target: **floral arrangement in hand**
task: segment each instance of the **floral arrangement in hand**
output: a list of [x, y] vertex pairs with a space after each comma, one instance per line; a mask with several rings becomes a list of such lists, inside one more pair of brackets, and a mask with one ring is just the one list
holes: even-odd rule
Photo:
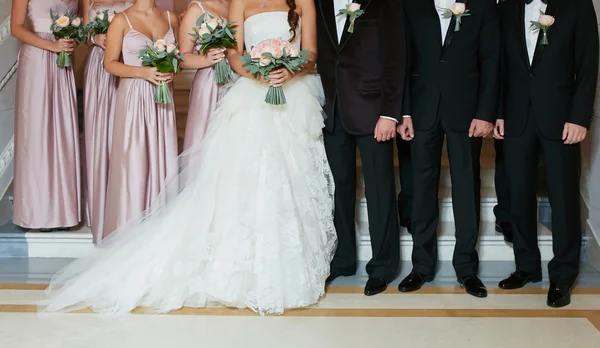
[[[278, 39], [268, 39], [261, 42], [252, 48], [249, 54], [242, 56], [241, 60], [245, 69], [251, 73], [254, 77], [262, 76], [268, 81], [270, 72], [283, 67], [287, 69], [292, 73], [301, 70], [303, 66], [308, 62], [308, 55], [310, 52], [306, 50], [298, 51], [288, 40]], [[276, 87], [270, 86], [265, 99], [265, 102], [272, 105], [281, 105], [286, 104], [286, 98], [282, 87]]]
[[[205, 13], [198, 18], [194, 32], [189, 34], [196, 39], [195, 51], [205, 55], [212, 49], [217, 49], [234, 48], [238, 45], [234, 35], [236, 31], [234, 27], [235, 22], [228, 22], [222, 18], [213, 17]], [[228, 82], [232, 79], [231, 69], [226, 60], [221, 60], [214, 65], [215, 73], [215, 80], [218, 84], [222, 84]]]
[[95, 35], [107, 34], [109, 26], [116, 14], [115, 12], [111, 13], [107, 10], [101, 12], [97, 12], [95, 16], [88, 26], [89, 30]]
[[446, 19], [454, 17], [455, 19], [455, 26], [454, 31], [456, 32], [460, 31], [460, 27], [462, 23], [462, 17], [470, 16], [469, 9], [466, 9], [466, 4], [461, 2], [455, 2], [451, 9], [442, 9], [442, 17]]
[[[153, 42], [152, 46], [142, 49], [139, 54], [139, 57], [142, 62], [142, 66], [149, 67], [155, 67], [160, 73], [177, 73], [181, 70], [179, 62], [185, 59], [178, 49], [176, 44], [168, 44], [165, 39], [160, 39]], [[172, 101], [168, 85], [166, 81], [162, 81], [161, 84], [156, 87], [155, 94], [155, 102], [161, 104], [170, 104]]]
[[[50, 11], [50, 15], [52, 22], [50, 29], [56, 39], [72, 39], [81, 44], [87, 40], [89, 33], [88, 28], [82, 24], [82, 19], [73, 14], [68, 14], [58, 15]], [[58, 56], [56, 62], [59, 67], [71, 67], [72, 63], [71, 58], [68, 52], [64, 51], [58, 53]]]
[[531, 21], [531, 30], [541, 30], [543, 34], [541, 42], [541, 45], [548, 45], [549, 43], [547, 36], [547, 34], [550, 28], [554, 23], [555, 19], [553, 16], [547, 15], [542, 11], [540, 11], [540, 15], [537, 21]]

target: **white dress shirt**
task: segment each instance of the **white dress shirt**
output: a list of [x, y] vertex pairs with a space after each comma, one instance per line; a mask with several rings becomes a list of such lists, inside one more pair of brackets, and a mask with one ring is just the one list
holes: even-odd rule
[[440, 20], [441, 31], [442, 41], [442, 46], [445, 41], [446, 35], [448, 31], [452, 17], [448, 18], [443, 18], [442, 15], [446, 9], [451, 9], [454, 5], [456, 1], [454, 0], [435, 0], [436, 8], [437, 8]]
[[538, 40], [539, 30], [531, 28], [531, 21], [538, 21], [540, 15], [540, 11], [545, 12], [548, 6], [540, 0], [534, 0], [529, 4], [525, 4], [525, 13], [524, 17], [525, 25], [525, 34], [527, 49], [528, 54], [530, 63], [532, 62]]
[[[352, 2], [352, 0], [333, 0], [334, 2], [335, 14], [337, 34], [338, 43], [340, 43], [342, 37], [348, 16], [338, 16], [340, 10], [345, 9], [348, 4]], [[383, 116], [379, 117], [387, 119], [397, 122], [397, 120], [391, 117]]]

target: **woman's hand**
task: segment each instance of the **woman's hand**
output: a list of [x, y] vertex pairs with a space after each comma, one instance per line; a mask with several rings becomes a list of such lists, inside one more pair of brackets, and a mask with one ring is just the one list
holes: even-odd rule
[[103, 49], [106, 49], [106, 35], [104, 34], [98, 34], [93, 36], [93, 41], [95, 45]]
[[292, 79], [295, 75], [290, 72], [287, 68], [279, 68], [269, 73], [269, 80], [268, 82], [271, 87], [280, 87]]
[[209, 66], [213, 66], [224, 59], [225, 59], [226, 53], [227, 48], [213, 48], [208, 50], [205, 56], [205, 57], [209, 62]]
[[60, 39], [54, 42], [53, 42], [50, 49], [52, 52], [59, 53], [65, 51], [63, 52], [67, 52], [70, 54], [74, 51], [77, 45], [76, 44], [75, 40], [71, 39]]
[[172, 73], [163, 73], [159, 72], [156, 68], [152, 67], [142, 67], [142, 73], [140, 77], [156, 85], [161, 85], [163, 81], [169, 83], [173, 80], [174, 74]]

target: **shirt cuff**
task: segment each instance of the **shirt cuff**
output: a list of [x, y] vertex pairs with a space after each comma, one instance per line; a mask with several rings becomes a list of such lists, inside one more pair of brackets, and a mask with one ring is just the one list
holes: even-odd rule
[[399, 121], [394, 118], [386, 116], [380, 116], [380, 118], [382, 118], [394, 121], [394, 122], [399, 123], [397, 122]]
[[404, 115], [401, 117], [406, 118], [411, 118], [411, 116], [409, 115]]

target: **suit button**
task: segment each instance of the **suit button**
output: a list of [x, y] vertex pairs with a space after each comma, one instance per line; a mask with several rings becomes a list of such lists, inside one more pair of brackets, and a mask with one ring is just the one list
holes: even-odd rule
[[442, 59], [441, 58], [440, 63], [444, 64], [442, 63], [446, 63], [446, 61]]

